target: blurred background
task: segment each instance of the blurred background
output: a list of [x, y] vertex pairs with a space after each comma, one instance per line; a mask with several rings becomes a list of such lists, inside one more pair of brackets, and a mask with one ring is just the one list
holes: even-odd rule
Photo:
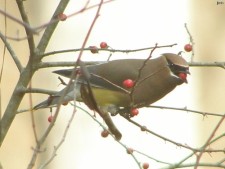
[[[225, 5], [216, 0], [201, 1], [187, 0], [159, 0], [151, 1], [147, 0], [137, 1], [122, 0], [124, 1], [114, 1], [104, 5], [86, 46], [98, 46], [103, 41], [114, 49], [135, 49], [154, 46], [155, 44], [166, 45], [177, 43], [175, 47], [158, 49], [152, 55], [156, 57], [165, 52], [177, 53], [183, 50], [184, 45], [189, 43], [189, 37], [184, 26], [186, 22], [194, 41], [195, 62], [213, 62], [225, 60], [225, 21]], [[121, 145], [116, 142], [110, 137], [102, 138], [101, 134], [102, 128], [83, 111], [78, 110], [72, 123], [64, 143], [58, 151], [56, 158], [45, 168], [52, 169], [58, 169], [63, 168], [68, 169], [113, 168], [138, 168], [137, 164]], [[190, 67], [191, 74], [188, 78], [189, 83], [178, 87], [164, 98], [153, 104], [155, 105], [184, 108], [183, 107], [204, 112], [208, 112], [224, 114], [225, 87], [225, 70], [220, 68], [200, 67]], [[163, 136], [180, 143], [196, 148], [204, 144], [221, 118], [213, 116], [204, 116], [182, 111], [148, 108], [143, 108], [134, 120]], [[30, 113], [26, 112], [17, 115], [8, 133], [0, 150], [0, 161], [4, 169], [26, 168], [31, 159], [35, 142], [32, 126]], [[154, 158], [165, 162], [176, 163], [188, 156], [192, 152], [169, 143], [150, 134], [143, 132], [138, 128], [121, 117], [116, 115], [113, 120], [123, 135], [121, 142]], [[59, 24], [51, 39], [46, 52], [68, 49], [80, 48], [96, 13], [97, 7], [67, 19]], [[38, 167], [49, 159], [55, 146], [62, 140], [63, 133], [74, 109], [70, 106], [63, 106], [55, 125], [43, 149], [34, 168]], [[29, 19], [33, 28], [49, 21], [59, 1], [30, 0], [24, 2]], [[4, 112], [15, 86], [19, 76], [17, 69], [10, 55], [6, 51], [1, 87], [1, 111]], [[58, 79], [57, 75], [51, 73], [52, 71], [60, 68], [40, 69], [33, 78], [32, 87], [56, 90], [63, 88]], [[7, 18], [7, 25], [4, 24], [4, 16], [0, 14], [0, 31], [4, 34], [6, 28], [7, 35], [11, 37], [25, 37], [24, 28]], [[25, 67], [29, 54], [26, 40], [18, 41], [8, 40], [18, 57]], [[36, 129], [40, 137], [49, 125], [47, 118], [52, 113], [47, 109], [35, 112]], [[44, 61], [74, 61], [79, 53], [65, 53], [58, 55], [53, 55], [45, 58]], [[147, 58], [150, 51], [132, 53], [114, 53], [111, 59], [132, 58]], [[96, 54], [86, 51], [81, 58], [88, 61], [106, 60], [109, 55], [108, 51]], [[85, 0], [71, 1], [66, 9], [64, 14], [69, 15], [83, 8]], [[204, 155], [201, 161], [214, 162], [224, 158], [224, 153], [212, 153]], [[20, 17], [15, 1], [6, 1], [7, 13], [16, 17]], [[159, 168], [165, 165], [140, 155], [135, 154], [139, 162], [148, 162], [151, 168]], [[39, 94], [32, 95], [34, 105], [47, 98], [47, 95]], [[223, 149], [225, 145], [225, 140], [222, 138], [210, 147], [214, 149]], [[29, 98], [26, 95], [19, 109], [29, 108]], [[216, 133], [215, 137], [225, 132], [225, 123], [224, 122]], [[182, 53], [186, 60], [190, 61], [191, 53]], [[34, 38], [37, 44], [43, 32], [42, 32]], [[4, 45], [1, 40], [0, 51], [2, 56]], [[5, 1], [0, 1], [0, 8], [4, 9]], [[90, 5], [100, 3], [96, 0], [91, 0]], [[85, 105], [78, 104], [91, 113]], [[194, 158], [191, 159], [187, 162], [195, 162]], [[0, 63], [2, 67], [2, 57]], [[208, 167], [198, 167], [206, 169]]]

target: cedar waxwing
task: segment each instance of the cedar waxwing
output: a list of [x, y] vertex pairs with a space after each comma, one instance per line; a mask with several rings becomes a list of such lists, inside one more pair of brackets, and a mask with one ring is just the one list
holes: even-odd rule
[[[105, 112], [109, 112], [113, 115], [119, 112], [121, 108], [125, 108], [122, 110], [131, 110], [131, 108], [139, 108], [147, 106], [157, 101], [173, 90], [176, 86], [187, 82], [186, 76], [189, 74], [189, 67], [187, 62], [180, 56], [170, 53], [166, 53], [157, 58], [148, 60], [140, 59], [129, 59], [115, 60], [100, 64], [94, 65], [89, 65], [85, 67], [90, 77], [87, 78], [82, 72], [82, 68], [75, 71], [79, 72], [79, 76], [76, 80], [72, 82], [63, 99], [62, 104], [73, 100], [82, 101], [90, 108], [96, 110], [92, 104], [93, 100], [90, 100], [90, 90], [88, 93], [88, 85], [91, 90], [91, 94], [93, 94], [94, 100], [99, 109], [103, 110]], [[64, 89], [42, 102], [33, 108], [36, 109], [56, 106], [60, 99], [59, 99], [65, 89]], [[54, 73], [70, 78], [74, 69], [66, 69], [54, 71]], [[125, 81], [130, 80], [132, 86], [126, 86]]]

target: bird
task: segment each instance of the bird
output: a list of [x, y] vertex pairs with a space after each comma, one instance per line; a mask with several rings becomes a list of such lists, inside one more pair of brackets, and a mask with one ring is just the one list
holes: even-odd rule
[[[190, 74], [189, 70], [189, 66], [186, 60], [179, 55], [171, 53], [165, 53], [156, 58], [144, 59], [122, 59], [114, 60], [94, 65], [86, 65], [84, 70], [82, 67], [76, 69], [75, 77], [70, 77], [75, 69], [67, 69], [57, 70], [52, 72], [65, 77], [74, 79], [69, 87], [66, 87], [54, 95], [51, 96], [46, 100], [35, 106], [34, 109], [46, 108], [56, 106], [61, 100], [61, 104], [76, 100], [85, 103], [89, 108], [94, 110], [99, 108], [105, 112], [109, 112], [112, 116], [122, 111], [124, 114], [128, 114], [129, 110], [133, 108], [140, 108], [148, 106], [164, 97], [178, 86], [184, 83], [188, 83], [187, 78], [187, 74]], [[60, 99], [60, 98], [64, 92], [64, 98]], [[127, 86], [126, 82], [130, 82], [128, 86]]]

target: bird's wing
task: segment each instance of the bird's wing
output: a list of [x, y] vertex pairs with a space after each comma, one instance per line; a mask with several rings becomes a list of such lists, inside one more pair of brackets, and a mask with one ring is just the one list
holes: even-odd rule
[[[87, 69], [91, 76], [89, 80], [90, 83], [92, 87], [108, 89], [108, 90], [123, 91], [123, 85], [122, 85], [124, 80], [129, 79], [135, 80], [136, 79], [138, 75], [138, 71], [143, 64], [145, 60], [137, 59], [124, 59], [122, 60], [116, 60], [105, 63], [94, 65], [90, 65], [86, 66]], [[60, 70], [54, 71], [54, 73], [70, 78], [72, 73], [73, 69], [62, 69], [64, 70]], [[78, 80], [79, 83], [86, 84], [85, 78], [86, 77], [82, 76], [82, 71], [81, 74]], [[79, 67], [78, 69], [77, 67], [76, 72], [80, 71]]]

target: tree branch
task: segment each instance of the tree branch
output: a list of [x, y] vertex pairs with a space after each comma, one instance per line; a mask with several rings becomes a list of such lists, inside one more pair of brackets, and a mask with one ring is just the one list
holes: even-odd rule
[[[222, 123], [225, 118], [225, 116], [223, 117], [222, 117], [216, 126], [215, 129], [214, 129], [209, 137], [206, 142], [201, 149], [200, 153], [197, 155], [196, 163], [195, 164], [194, 169], [198, 169], [197, 168], [199, 165], [201, 157], [205, 151], [206, 147], [207, 147], [209, 146], [211, 141], [215, 135], [216, 131], [218, 130]], [[225, 150], [224, 151], [225, 153]]]
[[[42, 68], [57, 67], [73, 67], [77, 64], [79, 63], [77, 61], [73, 62], [71, 61], [67, 61], [69, 62], [41, 62], [38, 66], [38, 68]], [[86, 62], [85, 60], [85, 65], [94, 65], [98, 64], [105, 63], [105, 61], [92, 61]]]
[[189, 64], [188, 62], [189, 66], [194, 67], [219, 67], [225, 69], [225, 62], [189, 62]]
[[[36, 145], [36, 146], [35, 150], [37, 150], [39, 150], [49, 134], [54, 124], [59, 113], [61, 104], [60, 104], [63, 100], [63, 98], [68, 91], [70, 85], [76, 85], [72, 83], [72, 79], [70, 79], [70, 80], [62, 95], [59, 99], [59, 103], [57, 106], [54, 116], [53, 120], [44, 134], [40, 139]], [[52, 28], [48, 27], [44, 33], [44, 34], [38, 46], [38, 49], [42, 51], [44, 51], [47, 46], [48, 42], [50, 39], [51, 35], [53, 32], [58, 22], [56, 23], [51, 25]], [[99, 4], [98, 11], [97, 9], [96, 15], [91, 25], [83, 43], [81, 49], [83, 49], [86, 44], [87, 41], [91, 32], [98, 15], [101, 8], [101, 6], [103, 2], [103, 0], [101, 0], [101, 1]], [[37, 152], [35, 151], [30, 162], [28, 166], [29, 169], [33, 168], [34, 165], [37, 158]], [[52, 19], [58, 14], [63, 12], [59, 12], [61, 8], [59, 7], [64, 7], [65, 4], [61, 4], [63, 0], [62, 0], [59, 5], [55, 12]], [[77, 60], [78, 64], [82, 55], [83, 51], [81, 50]], [[65, 0], [66, 4], [68, 3], [68, 0]], [[73, 66], [76, 68], [77, 65]], [[74, 111], [76, 110], [74, 107]], [[49, 35], [50, 33], [50, 37]]]
[[[141, 51], [148, 50], [156, 48], [155, 46], [153, 47], [140, 48], [136, 49], [109, 49], [111, 48], [104, 49], [100, 48], [96, 48], [96, 50], [101, 51], [106, 51], [114, 53], [118, 52], [125, 53], [137, 52]], [[42, 57], [48, 56], [51, 55], [59, 54], [64, 53], [77, 52], [81, 51], [81, 50], [81, 48], [77, 49], [70, 49], [55, 51], [50, 52], [43, 54], [42, 53]], [[176, 42], [175, 44], [167, 45], [157, 45], [157, 48], [174, 47], [173, 46], [177, 45]], [[84, 51], [90, 51], [90, 47], [86, 48], [83, 48], [82, 50]]]
[[[18, 81], [11, 97], [8, 104], [2, 119], [1, 122], [1, 127], [0, 146], [1, 146], [6, 135], [17, 113], [17, 110], [25, 94], [24, 92], [21, 92], [24, 87], [27, 87], [33, 75], [36, 70], [36, 68], [33, 63], [37, 64], [41, 62], [39, 55], [40, 53], [44, 53], [45, 50], [50, 40], [51, 36], [54, 31], [56, 27], [58, 22], [56, 23], [48, 26], [42, 37], [38, 47], [39, 51], [35, 52], [35, 54], [34, 55], [39, 57], [30, 57], [30, 58], [26, 67], [21, 73]], [[70, 0], [61, 0], [57, 8], [55, 13], [62, 13], [63, 11], [66, 7], [69, 1]], [[32, 164], [30, 164], [32, 169]], [[32, 51], [29, 52], [32, 53]]]
[[38, 93], [50, 95], [53, 95], [57, 93], [57, 91], [48, 90], [36, 88], [25, 88], [20, 90], [22, 91], [20, 92], [29, 93]]
[[[30, 51], [30, 57], [32, 56], [34, 52], [35, 46], [33, 35], [33, 30], [32, 30], [26, 26], [24, 26], [26, 33], [29, 47]], [[30, 23], [23, 5], [24, 1], [22, 0], [16, 0], [20, 14], [22, 18], [24, 24], [25, 23], [27, 24], [25, 25], [30, 25]]]
[[205, 112], [195, 110], [189, 109], [186, 107], [181, 108], [171, 107], [161, 106], [151, 105], [147, 107], [154, 108], [166, 109], [175, 110], [182, 111], [195, 113], [200, 114], [204, 116], [207, 116], [208, 115], [221, 117], [225, 116], [225, 114], [220, 114]]
[[[37, 47], [39, 50], [40, 54], [43, 54], [49, 42], [52, 35], [58, 24], [59, 20], [55, 21], [57, 22], [54, 22], [47, 26], [46, 30], [45, 30], [43, 35]], [[63, 13], [63, 12], [68, 4], [69, 2], [69, 0], [61, 0], [59, 4], [58, 5], [58, 6], [53, 15], [50, 22], [55, 19], [58, 14]]]
[[[204, 148], [204, 152], [225, 152], [225, 150], [224, 149], [218, 150], [207, 149], [207, 151], [204, 147], [203, 147], [199, 149], [197, 148], [193, 148], [185, 144], [182, 144], [174, 141], [170, 139], [160, 135], [160, 134], [154, 132], [146, 128], [148, 127], [144, 126], [143, 126], [138, 123], [135, 121], [131, 119], [124, 116], [121, 117], [123, 117], [127, 120], [133, 124], [137, 126], [141, 129], [145, 129], [143, 130], [146, 131], [151, 134], [161, 139], [169, 142], [177, 146], [182, 147], [186, 149], [190, 150], [194, 152], [201, 152], [203, 151], [202, 149]], [[223, 117], [224, 119], [225, 117], [225, 116]]]
[[31, 27], [30, 26], [30, 25], [26, 23], [11, 15], [5, 12], [4, 10], [0, 9], [0, 13], [10, 19], [23, 26], [28, 30], [32, 32], [34, 34], [36, 34], [35, 30]]
[[14, 61], [20, 73], [21, 73], [21, 72], [23, 68], [22, 64], [21, 63], [15, 53], [11, 46], [6, 39], [4, 35], [0, 32], [0, 37], [5, 45], [8, 51], [12, 57], [12, 58]]
[[[190, 62], [188, 63], [190, 67], [202, 67], [206, 68], [213, 67], [217, 67], [225, 69], [225, 62]], [[43, 62], [39, 64], [39, 68], [56, 67], [60, 67], [73, 66], [78, 62], [73, 62], [67, 61], [69, 62], [58, 61], [60, 62]], [[91, 64], [89, 65], [96, 64], [105, 63], [105, 61], [88, 61], [90, 62], [86, 62], [84, 63], [88, 65]]]
[[71, 124], [74, 118], [76, 111], [73, 111], [71, 116], [65, 129], [62, 137], [58, 144], [55, 146], [54, 145], [54, 149], [51, 156], [45, 163], [41, 165], [38, 169], [42, 169], [46, 167], [49, 163], [51, 163], [54, 158], [57, 154], [56, 154], [58, 150], [61, 146], [65, 140]]

